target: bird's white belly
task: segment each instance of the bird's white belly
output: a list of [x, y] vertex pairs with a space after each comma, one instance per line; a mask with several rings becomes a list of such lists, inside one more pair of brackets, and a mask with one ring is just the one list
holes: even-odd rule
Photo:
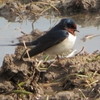
[[72, 49], [73, 46], [75, 42], [76, 38], [76, 36], [73, 36], [73, 35], [69, 33], [69, 35], [65, 40], [58, 44], [51, 47], [44, 52], [51, 55], [57, 55], [61, 54], [66, 53], [71, 49]]

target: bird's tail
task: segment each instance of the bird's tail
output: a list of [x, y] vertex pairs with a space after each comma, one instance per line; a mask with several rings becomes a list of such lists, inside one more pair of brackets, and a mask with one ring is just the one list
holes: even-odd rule
[[[0, 44], [0, 46], [24, 46], [24, 43], [17, 43], [15, 44]], [[31, 46], [34, 45], [33, 42], [25, 42], [26, 47], [27, 46]]]

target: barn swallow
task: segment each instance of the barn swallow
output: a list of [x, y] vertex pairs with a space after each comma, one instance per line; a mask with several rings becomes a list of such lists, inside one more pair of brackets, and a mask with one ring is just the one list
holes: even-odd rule
[[[79, 31], [77, 29], [77, 27], [74, 21], [71, 19], [63, 18], [65, 19], [61, 19], [61, 21], [49, 31], [45, 34], [35, 40], [36, 41], [28, 42], [24, 43], [27, 45], [25, 46], [34, 46], [33, 49], [32, 47], [30, 51], [29, 49], [29, 53], [30, 57], [34, 56], [43, 52], [44, 52], [51, 55], [58, 55], [64, 53], [65, 53], [72, 48], [75, 42], [76, 38], [76, 36], [75, 31]], [[25, 44], [21, 43], [19, 43], [10, 45], [11, 46], [22, 46]], [[27, 58], [28, 58], [28, 55], [26, 54], [22, 57]]]

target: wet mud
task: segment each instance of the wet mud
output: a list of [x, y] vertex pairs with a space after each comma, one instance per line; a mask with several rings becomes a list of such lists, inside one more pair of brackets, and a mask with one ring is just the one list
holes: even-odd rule
[[[22, 50], [26, 49], [23, 47], [17, 47], [15, 51], [15, 54], [9, 55], [8, 53], [4, 58], [4, 60], [2, 65], [0, 69], [0, 96], [1, 100], [47, 100], [76, 100], [99, 100], [100, 96], [100, 55], [99, 51], [97, 51], [91, 54], [89, 54], [84, 51], [81, 52], [73, 57], [67, 58], [55, 58], [55, 59], [51, 61], [47, 59], [46, 60], [46, 55], [43, 60], [43, 56], [45, 55], [41, 54], [40, 55], [30, 58], [32, 59], [26, 59], [24, 58], [20, 60], [20, 58], [22, 54], [21, 50]], [[34, 30], [36, 31], [32, 31], [29, 35], [24, 34], [23, 36], [18, 38], [20, 42], [23, 40], [28, 41], [32, 41], [30, 40], [40, 36], [39, 34], [40, 30]], [[43, 34], [46, 32], [42, 32]], [[41, 59], [37, 59], [40, 58], [41, 56]]]
[[0, 7], [0, 16], [5, 18], [6, 19], [11, 22], [14, 22], [17, 18], [20, 20], [16, 20], [20, 22], [21, 20], [26, 19], [31, 19], [35, 21], [38, 17], [45, 15], [43, 14], [47, 15], [54, 14], [52, 15], [59, 16], [63, 16], [67, 14], [67, 16], [71, 16], [79, 14], [93, 14], [93, 13], [97, 15], [100, 13], [100, 1], [98, 0], [87, 0], [89, 1], [85, 0], [19, 0], [17, 1], [15, 0], [13, 3], [12, 0], [10, 1], [11, 2], [6, 2], [5, 4]]

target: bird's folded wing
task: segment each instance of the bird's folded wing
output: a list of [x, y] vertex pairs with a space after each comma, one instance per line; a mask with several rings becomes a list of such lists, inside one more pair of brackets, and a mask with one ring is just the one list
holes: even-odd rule
[[[50, 33], [44, 35], [38, 39], [37, 38], [38, 43], [34, 48], [29, 51], [29, 53], [30, 57], [31, 57], [40, 53], [55, 45], [61, 42], [68, 37], [68, 33], [67, 32], [63, 30], [58, 30], [60, 31], [57, 31]], [[25, 54], [24, 57], [27, 58], [27, 54]]]

